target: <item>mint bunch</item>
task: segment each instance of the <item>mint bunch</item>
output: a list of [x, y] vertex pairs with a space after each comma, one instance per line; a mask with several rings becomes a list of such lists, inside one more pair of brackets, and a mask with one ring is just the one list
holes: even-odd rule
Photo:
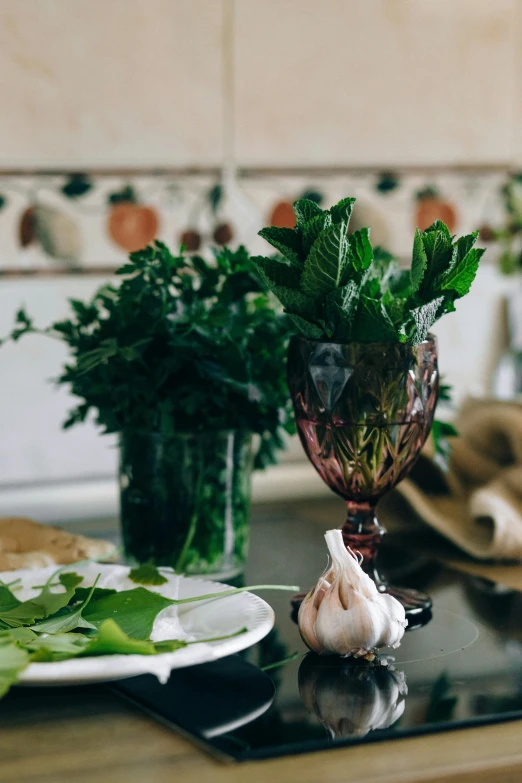
[[393, 256], [379, 248], [372, 248], [369, 227], [347, 234], [355, 198], [345, 198], [328, 210], [321, 209], [313, 200], [301, 199], [294, 203], [296, 225], [294, 229], [274, 227], [264, 228], [258, 233], [282, 255], [275, 257], [256, 256], [252, 260], [263, 282], [281, 302], [286, 312], [303, 335], [308, 338], [346, 342], [396, 342], [418, 344], [425, 339], [434, 322], [444, 314], [455, 309], [455, 300], [467, 294], [475, 277], [483, 250], [474, 247], [479, 231], [455, 240], [443, 222], [438, 220], [423, 232], [417, 229], [415, 233], [411, 269], [402, 271]]

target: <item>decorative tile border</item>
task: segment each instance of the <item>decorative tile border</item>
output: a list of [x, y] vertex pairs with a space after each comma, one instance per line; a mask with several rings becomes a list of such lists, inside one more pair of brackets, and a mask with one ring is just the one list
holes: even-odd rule
[[145, 245], [156, 236], [175, 248], [182, 242], [191, 250], [203, 252], [213, 244], [244, 243], [254, 252], [266, 251], [266, 244], [256, 236], [260, 227], [273, 222], [285, 225], [291, 218], [291, 202], [306, 194], [328, 205], [348, 194], [359, 198], [353, 216], [353, 226], [371, 225], [373, 242], [387, 247], [402, 258], [410, 254], [414, 225], [424, 227], [440, 216], [456, 231], [465, 232], [484, 225], [499, 225], [506, 221], [502, 189], [510, 173], [501, 169], [435, 169], [382, 170], [360, 169], [245, 171], [227, 186], [220, 186], [219, 171], [97, 171], [73, 174], [65, 172], [0, 172], [0, 276], [72, 274], [108, 275], [123, 262], [127, 252]]

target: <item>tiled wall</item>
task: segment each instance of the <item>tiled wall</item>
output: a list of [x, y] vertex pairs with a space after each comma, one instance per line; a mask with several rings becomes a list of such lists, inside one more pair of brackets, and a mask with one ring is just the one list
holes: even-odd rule
[[[87, 297], [125, 257], [126, 247], [158, 225], [158, 235], [175, 246], [186, 229], [196, 230], [205, 245], [220, 224], [228, 223], [235, 237], [257, 252], [265, 249], [255, 232], [269, 221], [275, 204], [313, 190], [328, 204], [348, 193], [360, 198], [354, 221], [373, 226], [373, 239], [407, 258], [413, 229], [420, 219], [418, 193], [434, 187], [442, 214], [453, 216], [457, 232], [504, 220], [500, 188], [510, 170], [522, 166], [522, 0], [148, 0], [1, 0], [0, 5], [0, 280], [0, 335], [8, 330], [16, 307], [23, 301], [41, 324], [66, 313], [67, 296]], [[67, 394], [49, 384], [64, 358], [60, 345], [35, 338], [0, 350], [0, 484], [112, 474], [116, 457], [113, 441], [99, 437], [92, 426], [61, 434], [59, 427], [68, 405]], [[501, 297], [511, 284], [496, 271], [494, 247], [476, 282], [473, 295], [439, 326], [442, 369], [460, 392], [485, 391], [502, 342]], [[224, 161], [238, 164], [240, 176], [213, 212], [208, 198]], [[132, 225], [121, 233], [114, 215], [118, 197]], [[71, 180], [67, 171], [83, 172], [85, 177]], [[36, 270], [49, 278], [19, 276]], [[89, 271], [89, 277], [69, 273], [78, 269]]]
[[[353, 226], [371, 225], [373, 243], [385, 246], [403, 258], [410, 256], [414, 226], [431, 223], [434, 216], [444, 217], [454, 231], [466, 232], [483, 225], [498, 225], [504, 218], [504, 205], [501, 190], [508, 176], [504, 170], [469, 169], [465, 172], [448, 169], [421, 169], [415, 170], [347, 169], [324, 173], [303, 170], [292, 174], [259, 170], [241, 175], [229, 186], [222, 187], [216, 173], [186, 175], [175, 172], [107, 175], [94, 173], [45, 175], [0, 174], [0, 275], [39, 270], [50, 272], [82, 270], [105, 272], [123, 263], [127, 252], [148, 243], [157, 236], [176, 248], [183, 242], [198, 250], [226, 239], [231, 244], [244, 243], [254, 252], [268, 251], [268, 245], [256, 236], [260, 228], [282, 219], [276, 208], [284, 202], [283, 219], [296, 198], [309, 194], [327, 207], [348, 193], [358, 198], [353, 217]], [[222, 237], [220, 231], [226, 224], [227, 230]]]
[[[92, 166], [221, 165], [224, 138], [231, 124], [237, 161], [242, 165], [322, 165], [485, 164], [522, 161], [521, 116], [522, 20], [519, 0], [217, 0], [2, 0], [0, 7], [0, 49], [2, 116], [0, 127], [0, 167], [31, 166], [87, 168]], [[235, 94], [235, 113], [225, 110], [221, 87], [231, 65]], [[224, 52], [223, 38], [230, 44]]]

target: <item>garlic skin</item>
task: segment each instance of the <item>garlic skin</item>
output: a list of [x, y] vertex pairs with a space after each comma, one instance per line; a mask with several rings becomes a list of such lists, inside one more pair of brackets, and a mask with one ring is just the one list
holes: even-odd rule
[[368, 575], [364, 573], [355, 554], [346, 549], [340, 529], [327, 531], [325, 537], [332, 563], [302, 603], [298, 615], [298, 626], [304, 642], [313, 651], [320, 654], [367, 656], [382, 647], [398, 647], [407, 625], [404, 608], [394, 597], [379, 592], [375, 584]]

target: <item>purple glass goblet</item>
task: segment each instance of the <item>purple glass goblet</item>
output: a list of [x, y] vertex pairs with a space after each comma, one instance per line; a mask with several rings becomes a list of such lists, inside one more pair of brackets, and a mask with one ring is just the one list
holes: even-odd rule
[[342, 529], [345, 545], [363, 556], [362, 567], [375, 581], [380, 591], [389, 593], [402, 602], [409, 617], [429, 610], [432, 601], [426, 594], [407, 588], [391, 587], [376, 566], [377, 553], [385, 529], [378, 523], [375, 511], [378, 500], [408, 474], [417, 459], [431, 429], [439, 388], [436, 339], [430, 334], [427, 339], [417, 346], [395, 343], [341, 343], [316, 341], [298, 337], [292, 339], [289, 350], [288, 375], [299, 435], [307, 456], [325, 483], [346, 501], [348, 515]]

